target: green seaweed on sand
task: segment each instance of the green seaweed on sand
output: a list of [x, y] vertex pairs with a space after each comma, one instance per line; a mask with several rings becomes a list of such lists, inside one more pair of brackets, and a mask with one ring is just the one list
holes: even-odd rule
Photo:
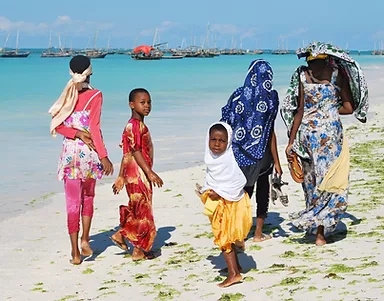
[[182, 197], [182, 194], [180, 192], [179, 194], [172, 196], [176, 198], [177, 197]]
[[363, 269], [371, 267], [374, 267], [379, 265], [378, 262], [374, 261], [369, 262], [365, 263], [364, 263], [358, 266], [358, 268]]
[[76, 295], [67, 295], [59, 299], [55, 300], [56, 301], [65, 301], [79, 297]]
[[194, 238], [200, 238], [204, 237], [207, 238], [212, 239], [214, 236], [212, 232], [207, 232], [206, 230], [206, 232], [199, 234], [195, 235]]
[[339, 280], [343, 280], [346, 279], [340, 276], [335, 273], [330, 273], [326, 275], [325, 274], [324, 278], [333, 279]]
[[151, 277], [147, 274], [137, 273], [139, 274], [135, 274], [134, 277], [134, 279], [140, 281], [144, 279], [150, 278]]
[[336, 273], [334, 274], [341, 273], [350, 273], [355, 271], [355, 269], [356, 268], [347, 266], [344, 264], [334, 264], [330, 266], [330, 267], [327, 271], [327, 273]]
[[253, 251], [257, 251], [262, 250], [262, 247], [256, 244], [252, 245], [248, 247], [247, 246], [247, 250]]
[[163, 290], [159, 291], [155, 300], [163, 301], [172, 300], [180, 295], [181, 293], [175, 289], [171, 288], [166, 289], [168, 290]]
[[294, 252], [289, 250], [290, 251], [285, 251], [284, 253], [279, 256], [282, 258], [293, 258], [299, 255]]
[[241, 293], [225, 293], [227, 294], [222, 294], [218, 301], [236, 301], [243, 300], [245, 297], [245, 295]]
[[94, 270], [90, 268], [86, 268], [86, 269], [82, 271], [82, 274], [90, 274], [94, 273]]
[[279, 285], [284, 286], [298, 285], [299, 284], [305, 280], [309, 279], [306, 277], [300, 276], [298, 277], [287, 277], [283, 279], [282, 280]]

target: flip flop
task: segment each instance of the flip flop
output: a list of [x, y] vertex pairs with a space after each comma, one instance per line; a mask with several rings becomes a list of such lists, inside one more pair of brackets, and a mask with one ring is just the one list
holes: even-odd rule
[[292, 178], [295, 182], [299, 183], [303, 183], [304, 181], [304, 175], [301, 163], [297, 154], [293, 152], [292, 151], [292, 155], [293, 159], [291, 163], [289, 163], [289, 170]]
[[109, 237], [113, 244], [119, 248], [124, 251], [127, 251], [128, 249], [127, 245], [124, 243], [119, 242], [116, 240], [111, 236], [112, 237]]
[[276, 200], [279, 199], [283, 206], [287, 207], [289, 202], [288, 197], [287, 195], [282, 192], [281, 187], [289, 184], [286, 182], [282, 181], [281, 176], [277, 174], [274, 174], [271, 179], [271, 200], [274, 205]]

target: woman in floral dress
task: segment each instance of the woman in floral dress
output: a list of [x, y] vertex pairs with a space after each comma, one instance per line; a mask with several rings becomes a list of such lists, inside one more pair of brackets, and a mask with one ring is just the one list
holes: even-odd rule
[[[292, 151], [300, 157], [303, 169], [304, 177], [303, 187], [306, 203], [306, 209], [291, 215], [293, 225], [300, 229], [316, 233], [316, 245], [322, 245], [326, 244], [325, 234], [333, 231], [336, 227], [341, 215], [347, 209], [347, 201], [349, 174], [349, 150], [344, 135], [340, 116], [355, 113], [364, 123], [367, 109], [368, 94], [361, 70], [357, 63], [353, 65], [356, 69], [347, 68], [342, 64], [336, 64], [343, 59], [334, 55], [334, 50], [344, 57], [345, 54], [330, 45], [315, 43], [303, 50], [299, 50], [298, 54], [303, 54], [306, 58], [309, 67], [302, 66], [297, 69], [292, 79], [288, 95], [283, 104], [282, 116], [288, 127], [289, 141], [286, 150], [288, 162], [292, 161]], [[357, 83], [360, 88], [360, 94], [352, 93], [351, 88]], [[361, 78], [352, 77], [357, 73]]]

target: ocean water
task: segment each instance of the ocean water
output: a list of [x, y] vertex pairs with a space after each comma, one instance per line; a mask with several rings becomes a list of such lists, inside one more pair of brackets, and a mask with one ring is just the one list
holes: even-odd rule
[[[270, 62], [274, 70], [274, 85], [282, 99], [289, 83], [291, 74], [301, 62], [293, 55], [262, 55], [222, 56], [204, 59], [186, 58], [179, 60], [136, 61], [127, 56], [114, 54], [102, 59], [92, 60], [93, 68], [92, 85], [103, 92], [104, 98], [102, 117], [102, 130], [110, 158], [116, 165], [116, 174], [121, 157], [121, 150], [118, 146], [123, 128], [130, 115], [127, 97], [130, 90], [136, 87], [144, 87], [150, 91], [153, 103], [153, 109], [146, 121], [153, 137], [155, 149], [155, 171], [162, 171], [183, 168], [202, 163], [206, 130], [211, 123], [219, 119], [222, 107], [232, 92], [241, 85], [250, 62], [258, 58], [263, 58]], [[57, 162], [61, 147], [61, 137], [51, 138], [49, 131], [50, 116], [47, 111], [60, 94], [69, 78], [68, 65], [70, 58], [40, 58], [39, 52], [35, 52], [25, 59], [0, 59], [0, 156], [2, 160], [2, 168], [0, 184], [0, 219], [8, 218], [47, 202], [52, 193], [62, 192], [62, 183], [58, 181], [56, 176]], [[367, 55], [355, 57], [364, 68], [374, 68], [383, 64], [384, 58]], [[286, 143], [285, 130], [279, 115], [276, 124], [278, 143]], [[101, 182], [113, 181], [114, 177], [106, 177]]]

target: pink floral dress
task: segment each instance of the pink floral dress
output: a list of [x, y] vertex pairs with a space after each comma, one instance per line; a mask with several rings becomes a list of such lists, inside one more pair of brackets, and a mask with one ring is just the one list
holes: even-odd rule
[[[58, 165], [58, 176], [59, 180], [63, 180], [64, 178], [73, 179], [100, 179], [103, 174], [103, 170], [100, 161], [96, 152], [89, 149], [87, 145], [79, 139], [74, 139], [64, 138], [63, 142], [63, 146]], [[88, 101], [83, 110], [79, 111], [74, 111], [63, 123], [66, 127], [70, 127], [84, 131], [90, 131], [90, 112], [87, 108], [89, 104], [98, 93], [96, 93]]]

